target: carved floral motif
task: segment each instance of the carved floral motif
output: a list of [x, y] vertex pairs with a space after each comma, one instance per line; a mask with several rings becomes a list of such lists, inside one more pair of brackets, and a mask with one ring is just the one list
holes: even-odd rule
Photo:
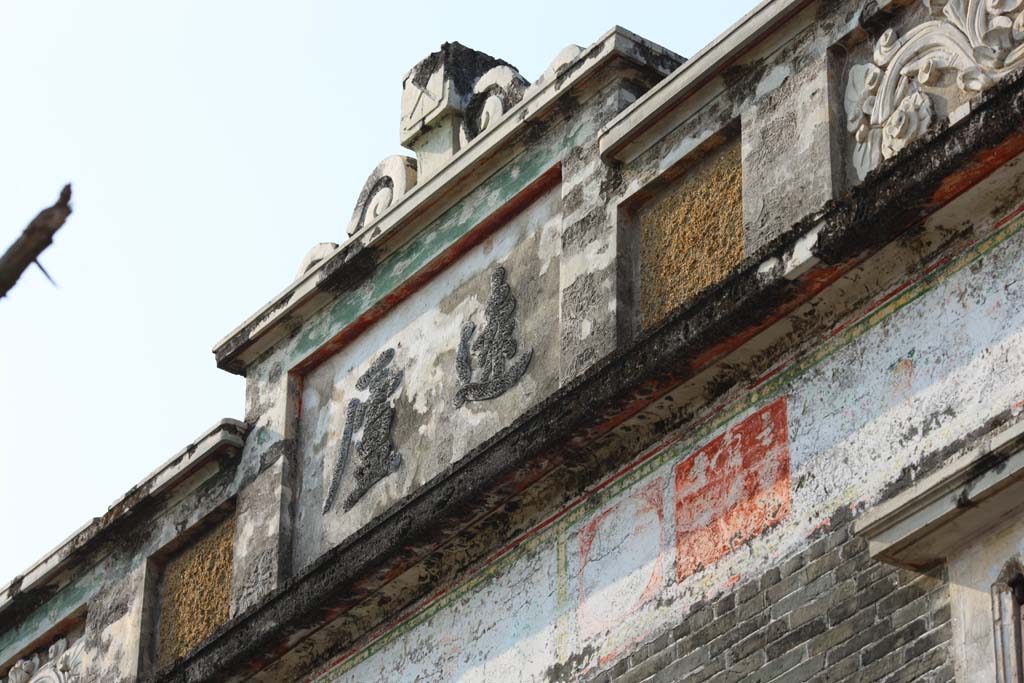
[[61, 638], [53, 643], [49, 648], [45, 662], [37, 654], [28, 659], [19, 660], [8, 673], [6, 683], [85, 683], [81, 679], [81, 666], [84, 643], [81, 639], [69, 647], [66, 638]]
[[873, 47], [873, 63], [856, 65], [851, 68], [845, 94], [848, 130], [854, 137], [853, 163], [861, 180], [883, 160], [890, 158], [926, 133], [934, 119], [932, 97], [921, 87], [938, 84], [944, 74], [954, 75], [958, 87], [967, 100], [979, 94], [1024, 63], [1024, 0], [922, 0], [935, 18], [917, 25], [901, 37], [893, 28], [885, 31]]

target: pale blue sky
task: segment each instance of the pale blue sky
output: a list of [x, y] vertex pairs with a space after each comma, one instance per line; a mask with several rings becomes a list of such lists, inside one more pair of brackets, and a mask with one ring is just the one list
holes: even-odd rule
[[341, 241], [357, 194], [369, 171], [385, 156], [402, 151], [397, 143], [401, 77], [412, 65], [449, 39], [507, 60], [533, 81], [565, 44], [589, 45], [616, 23], [688, 57], [756, 5], [753, 0], [637, 2], [615, 0], [422, 3], [228, 0], [0, 0], [0, 249], [6, 249], [38, 210], [54, 202], [64, 182], [74, 182], [74, 214], [41, 260], [60, 286], [55, 290], [34, 267], [0, 303], [0, 537], [0, 585], [12, 579], [223, 416], [243, 418], [244, 380], [216, 369], [210, 348], [291, 281], [305, 252], [316, 242]]

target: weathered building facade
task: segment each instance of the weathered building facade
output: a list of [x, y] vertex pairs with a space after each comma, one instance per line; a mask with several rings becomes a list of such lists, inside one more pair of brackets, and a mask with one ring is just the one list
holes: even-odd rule
[[532, 84], [505, 62], [452, 42], [414, 67], [402, 82], [401, 141], [416, 157], [388, 157], [371, 173], [353, 213], [345, 243], [314, 247], [291, 285], [215, 347], [218, 366], [247, 377], [246, 419], [222, 421], [4, 590], [0, 599], [0, 678], [10, 683], [86, 681], [530, 682], [751, 681], [1021, 681], [1024, 580], [1024, 161], [1024, 0], [768, 0], [689, 61], [617, 27], [587, 48], [569, 47]]

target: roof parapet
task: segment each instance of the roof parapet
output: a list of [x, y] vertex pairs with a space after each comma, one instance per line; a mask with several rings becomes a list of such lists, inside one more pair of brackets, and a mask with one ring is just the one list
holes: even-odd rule
[[19, 595], [35, 588], [46, 586], [63, 570], [69, 568], [75, 560], [76, 553], [113, 525], [137, 511], [141, 504], [173, 489], [197, 473], [204, 466], [221, 456], [237, 457], [243, 448], [248, 427], [245, 423], [235, 419], [225, 418], [202, 434], [110, 505], [106, 513], [93, 519], [72, 534], [19, 576], [0, 589], [0, 614], [12, 606]]
[[599, 138], [600, 151], [603, 158], [623, 162], [633, 159], [648, 148], [661, 134], [647, 134], [668, 113], [697, 91], [744, 52], [812, 2], [812, 0], [765, 0], [754, 9], [725, 31], [670, 75], [642, 96], [632, 105], [606, 125]]
[[[552, 110], [563, 96], [588, 80], [612, 60], [621, 59], [667, 75], [685, 61], [683, 57], [616, 25], [587, 49], [572, 44], [559, 52], [541, 77], [516, 96], [520, 78], [506, 71], [512, 68], [500, 60], [473, 80], [472, 92], [463, 100], [458, 148], [429, 174], [423, 172], [423, 156], [417, 161], [401, 156], [389, 157], [373, 171], [364, 186], [349, 226], [350, 238], [328, 257], [322, 244], [314, 247], [317, 253], [306, 256], [299, 278], [213, 347], [218, 366], [236, 374], [244, 374], [248, 362], [285, 335], [281, 322], [300, 320], [322, 307], [334, 294], [331, 283], [338, 278], [338, 273], [364, 267], [358, 256], [367, 246], [386, 254], [389, 246], [420, 230], [472, 190], [471, 176], [485, 177], [513, 153], [512, 143], [522, 131]], [[444, 111], [453, 116], [451, 107], [410, 114], [407, 142], [419, 152], [423, 134], [412, 119], [427, 125]], [[443, 74], [437, 93], [440, 98], [445, 89]], [[458, 93], [467, 90], [464, 84], [452, 87]], [[432, 70], [429, 78], [440, 78]], [[415, 78], [418, 67], [409, 72]], [[448, 78], [457, 72], [453, 66]], [[403, 108], [412, 100], [404, 99]]]

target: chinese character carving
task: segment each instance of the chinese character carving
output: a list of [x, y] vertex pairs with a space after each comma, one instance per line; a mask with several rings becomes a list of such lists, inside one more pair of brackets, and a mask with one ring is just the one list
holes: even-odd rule
[[503, 394], [516, 384], [524, 374], [532, 357], [532, 349], [517, 357], [518, 345], [514, 336], [516, 300], [506, 279], [506, 270], [499, 266], [491, 272], [491, 291], [485, 311], [485, 325], [479, 336], [473, 339], [476, 329], [476, 324], [469, 320], [461, 327], [461, 338], [456, 358], [456, 369], [459, 386], [453, 401], [455, 407], [459, 408], [468, 401], [479, 401], [493, 399]]
[[350, 510], [369, 489], [382, 479], [398, 470], [403, 460], [392, 442], [391, 429], [396, 411], [390, 400], [400, 386], [404, 372], [390, 366], [395, 354], [394, 349], [389, 348], [379, 355], [372, 363], [370, 367], [356, 382], [356, 389], [370, 392], [366, 400], [352, 399], [348, 403], [342, 441], [323, 509], [324, 514], [332, 507], [338, 492], [341, 480], [354, 449], [353, 477], [355, 481], [355, 487], [344, 502], [344, 510]]

